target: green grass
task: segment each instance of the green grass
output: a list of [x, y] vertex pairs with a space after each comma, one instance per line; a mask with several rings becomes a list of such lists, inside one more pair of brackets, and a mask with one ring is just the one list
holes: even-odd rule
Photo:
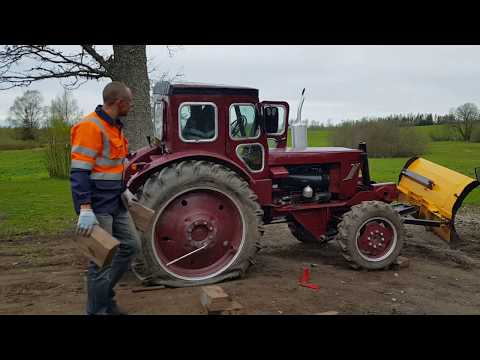
[[[316, 147], [321, 147], [330, 146], [329, 141], [329, 135], [331, 131], [332, 130], [308, 130], [307, 135], [308, 142], [309, 146]], [[289, 130], [288, 135], [287, 142], [287, 146], [290, 147], [292, 146], [291, 133]]]
[[50, 179], [44, 165], [44, 149], [31, 149], [29, 150], [22, 150], [0, 151], [0, 237], [28, 234], [53, 234], [61, 232], [73, 227], [76, 216], [73, 209], [69, 180]]

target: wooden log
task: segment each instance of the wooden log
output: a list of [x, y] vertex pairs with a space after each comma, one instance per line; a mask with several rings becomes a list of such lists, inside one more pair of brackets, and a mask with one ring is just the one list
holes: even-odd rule
[[102, 267], [109, 265], [111, 262], [120, 242], [103, 229], [98, 225], [94, 225], [91, 235], [87, 237], [78, 235], [74, 236], [74, 242], [83, 254], [97, 265], [97, 266]]
[[203, 306], [209, 313], [220, 312], [229, 308], [232, 304], [230, 296], [219, 286], [215, 285], [211, 285], [209, 286], [205, 286], [201, 288], [201, 292], [200, 301]]

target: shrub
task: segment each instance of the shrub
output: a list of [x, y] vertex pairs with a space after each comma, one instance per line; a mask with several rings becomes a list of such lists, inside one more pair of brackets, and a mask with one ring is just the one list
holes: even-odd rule
[[449, 125], [439, 125], [432, 128], [429, 134], [431, 139], [434, 141], [454, 141], [459, 140], [459, 136], [458, 135], [452, 127], [448, 124]]
[[52, 120], [49, 127], [46, 132], [47, 145], [45, 153], [46, 167], [50, 177], [61, 178], [68, 178], [70, 171], [70, 152], [71, 148], [70, 143], [70, 125], [69, 125], [60, 119], [58, 120]]
[[357, 148], [359, 142], [363, 141], [367, 143], [368, 154], [372, 157], [403, 157], [419, 155], [425, 152], [428, 141], [428, 135], [415, 131], [415, 127], [403, 127], [396, 123], [386, 120], [364, 120], [357, 122], [346, 122], [334, 129], [330, 135], [330, 141], [335, 146], [341, 146], [351, 148]]
[[19, 150], [35, 148], [42, 146], [39, 141], [29, 140], [22, 140], [17, 137], [17, 129], [13, 128], [0, 128], [0, 150]]

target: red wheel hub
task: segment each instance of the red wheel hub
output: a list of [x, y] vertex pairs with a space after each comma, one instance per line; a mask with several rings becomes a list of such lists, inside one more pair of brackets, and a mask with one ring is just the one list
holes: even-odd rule
[[[236, 204], [230, 197], [219, 191], [210, 189], [199, 189], [186, 192], [174, 198], [161, 213], [156, 223], [154, 233], [154, 246], [157, 259], [165, 270], [177, 277], [185, 279], [195, 279], [208, 278], [220, 273], [230, 265], [240, 250], [244, 240], [244, 229], [243, 218]], [[196, 250], [197, 251], [170, 265], [167, 264]]]
[[380, 220], [372, 220], [363, 225], [360, 231], [360, 236], [357, 237], [357, 246], [363, 256], [369, 259], [381, 259], [387, 255], [391, 251], [394, 244], [395, 234], [393, 228], [388, 222]]

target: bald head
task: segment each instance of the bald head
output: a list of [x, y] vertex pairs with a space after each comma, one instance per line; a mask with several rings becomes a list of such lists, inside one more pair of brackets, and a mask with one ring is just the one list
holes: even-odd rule
[[103, 93], [103, 99], [104, 103], [102, 108], [107, 114], [113, 118], [117, 118], [119, 116], [126, 116], [133, 108], [133, 98], [131, 90], [122, 82], [113, 81], [104, 87]]
[[130, 90], [123, 82], [114, 81], [105, 86], [103, 93], [103, 97], [104, 105], [113, 105], [116, 100], [122, 100], [130, 98], [131, 94]]

